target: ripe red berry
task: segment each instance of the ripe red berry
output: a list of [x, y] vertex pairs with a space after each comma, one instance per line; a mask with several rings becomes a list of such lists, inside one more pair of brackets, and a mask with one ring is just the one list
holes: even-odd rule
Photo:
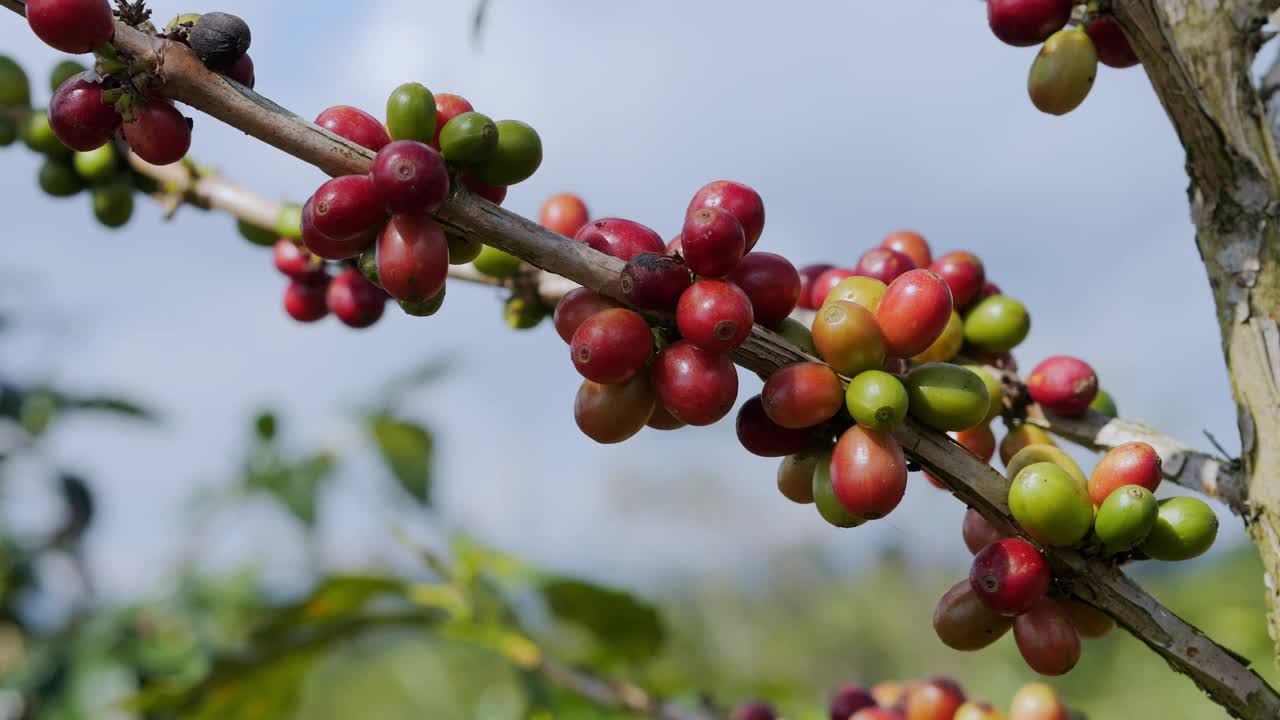
[[725, 355], [708, 353], [685, 341], [680, 341], [662, 350], [655, 359], [651, 373], [651, 380], [660, 401], [672, 416], [688, 425], [705, 426], [713, 424], [727, 415], [736, 400], [738, 387], [738, 375], [733, 362]]
[[362, 110], [349, 106], [341, 105], [328, 108], [316, 118], [315, 124], [356, 144], [377, 152], [392, 141], [386, 128], [377, 118]]
[[112, 104], [106, 103], [102, 100], [103, 87], [101, 83], [90, 82], [83, 73], [69, 79], [60, 85], [51, 100], [48, 110], [48, 122], [54, 133], [63, 144], [77, 151], [86, 152], [99, 148], [109, 142], [122, 123], [121, 117]]
[[738, 221], [744, 233], [745, 245], [743, 253], [748, 252], [756, 245], [763, 231], [765, 220], [765, 211], [761, 197], [754, 189], [740, 183], [729, 181], [716, 181], [705, 186], [696, 193], [689, 204], [686, 215], [692, 214], [700, 209], [713, 207], [725, 209]]
[[449, 173], [444, 161], [440, 154], [425, 144], [410, 140], [400, 140], [388, 144], [379, 150], [371, 168], [370, 177], [387, 210], [394, 214], [419, 214], [435, 210], [449, 193]]
[[937, 274], [928, 270], [918, 269], [907, 272], [892, 282], [882, 298], [875, 315], [883, 335], [886, 354], [901, 357], [913, 357], [925, 351], [942, 333], [951, 318], [953, 308], [951, 292], [945, 281]]
[[813, 264], [802, 267], [798, 271], [801, 283], [801, 289], [798, 303], [799, 307], [812, 310], [820, 309], [820, 304], [813, 303], [813, 287], [820, 276], [834, 267], [829, 264]]
[[974, 300], [975, 304], [982, 300], [992, 296], [1001, 295], [1002, 292], [998, 285], [987, 280], [982, 290]]
[[1010, 45], [1023, 47], [1039, 44], [1064, 27], [1070, 18], [1074, 0], [988, 0], [987, 4], [989, 25], [997, 38]]
[[1010, 538], [993, 542], [976, 554], [970, 572], [970, 580], [974, 593], [992, 610], [1003, 615], [1016, 616], [1030, 610], [1048, 591], [1052, 577], [1048, 564], [1036, 548], [1026, 541], [1019, 538]]
[[508, 189], [506, 186], [496, 186], [486, 184], [478, 180], [469, 173], [464, 173], [462, 177], [462, 184], [472, 193], [496, 205], [501, 205], [506, 198]]
[[962, 537], [967, 547], [974, 556], [993, 543], [1003, 539], [1007, 536], [998, 530], [980, 512], [970, 507], [966, 512], [962, 526]]
[[878, 279], [887, 285], [899, 276], [916, 267], [911, 258], [901, 252], [884, 248], [875, 248], [866, 252], [860, 259], [854, 270], [856, 275]]
[[614, 384], [624, 382], [632, 377], [642, 369], [652, 353], [653, 337], [649, 325], [637, 312], [622, 308], [615, 308], [596, 313], [583, 322], [574, 334], [571, 343], [571, 358], [578, 371], [589, 380], [603, 384]]
[[907, 688], [901, 707], [906, 720], [954, 720], [956, 710], [965, 703], [966, 697], [962, 688], [952, 679], [941, 677], [935, 677], [923, 682], [915, 683]]
[[676, 311], [677, 325], [683, 338], [707, 352], [724, 353], [738, 346], [750, 335], [753, 323], [753, 312], [750, 300], [738, 286], [723, 280], [700, 280], [689, 287], [680, 297]]
[[566, 343], [571, 343], [574, 334], [584, 321], [597, 313], [605, 310], [619, 307], [616, 302], [587, 288], [576, 288], [564, 296], [557, 304], [554, 311], [553, 319], [556, 330]]
[[682, 256], [683, 235], [678, 234], [668, 242], [666, 246], [666, 253], [670, 255], [678, 255]]
[[825, 271], [814, 280], [810, 292], [810, 299], [809, 303], [812, 309], [821, 309], [832, 289], [843, 280], [856, 275], [854, 271], [848, 269], [832, 267]]
[[1033, 400], [1049, 411], [1060, 415], [1071, 416], [1082, 414], [1096, 397], [1099, 385], [1096, 374], [1088, 364], [1076, 358], [1068, 356], [1052, 356], [1036, 366], [1027, 380], [1027, 389]]
[[865, 708], [874, 707], [878, 704], [867, 689], [859, 686], [848, 685], [840, 688], [833, 694], [829, 707], [829, 720], [847, 720], [855, 713]]
[[649, 252], [661, 254], [665, 252], [665, 246], [660, 236], [653, 230], [639, 223], [629, 220], [617, 218], [603, 218], [583, 226], [574, 236], [574, 240], [585, 243], [594, 249], [625, 261], [640, 253]]
[[226, 76], [251, 89], [254, 88], [256, 80], [254, 64], [250, 56], [246, 53], [239, 58], [225, 73]]
[[284, 306], [287, 313], [295, 320], [306, 323], [318, 321], [328, 315], [327, 290], [330, 281], [328, 276], [321, 272], [314, 275], [291, 279], [286, 289], [284, 297]]
[[541, 225], [563, 236], [572, 238], [589, 220], [589, 213], [586, 205], [580, 197], [571, 193], [559, 193], [549, 197], [542, 207], [539, 221]]
[[709, 277], [721, 277], [731, 272], [740, 262], [745, 252], [746, 244], [743, 228], [737, 219], [727, 210], [717, 207], [707, 207], [691, 211], [687, 216], [682, 231], [681, 251], [689, 267], [698, 275]]
[[824, 422], [836, 415], [845, 404], [845, 390], [838, 375], [827, 365], [820, 363], [797, 363], [779, 369], [770, 376], [765, 384], [761, 395], [765, 411], [771, 420], [785, 428], [808, 428]]
[[645, 251], [632, 257], [622, 271], [619, 283], [623, 295], [627, 302], [638, 308], [653, 310], [669, 310], [675, 307], [681, 296], [693, 282], [692, 275], [682, 259], [678, 257]]
[[436, 108], [436, 129], [431, 145], [434, 149], [439, 150], [439, 137], [440, 133], [447, 123], [455, 117], [468, 112], [475, 112], [470, 102], [460, 96], [446, 93], [438, 93], [434, 95]]
[[685, 427], [685, 423], [676, 418], [659, 401], [655, 406], [654, 412], [647, 423], [648, 427], [661, 431], [670, 431], [679, 429]]
[[1073, 669], [1079, 659], [1081, 651], [1080, 635], [1061, 605], [1050, 597], [1041, 599], [1032, 609], [1017, 618], [1014, 624], [1014, 635], [1019, 651], [1029, 667], [1040, 674], [1052, 676], [1062, 675]]
[[776, 327], [793, 312], [799, 301], [801, 293], [801, 277], [792, 263], [780, 255], [764, 252], [751, 252], [746, 254], [738, 265], [726, 278], [742, 289], [751, 301], [756, 322], [769, 327]]
[[1086, 32], [1094, 44], [1099, 61], [1108, 66], [1116, 68], [1127, 68], [1138, 64], [1139, 60], [1118, 22], [1112, 16], [1099, 16], [1087, 25]]
[[1162, 459], [1152, 446], [1143, 442], [1128, 442], [1109, 450], [1095, 467], [1088, 480], [1088, 491], [1094, 504], [1100, 506], [1113, 492], [1127, 485], [1138, 485], [1154, 493], [1162, 480]]
[[114, 34], [114, 20], [108, 0], [27, 0], [25, 9], [28, 23], [33, 32], [45, 43], [56, 49], [69, 54], [81, 54], [88, 53], [110, 42]]
[[364, 328], [372, 325], [380, 319], [384, 312], [387, 296], [385, 292], [372, 284], [355, 268], [348, 268], [336, 276], [329, 284], [327, 292], [327, 307], [343, 323], [354, 328]]
[[895, 509], [904, 497], [907, 483], [906, 458], [897, 440], [888, 433], [871, 430], [855, 424], [841, 436], [834, 449], [830, 465], [832, 485], [836, 496], [847, 511], [857, 518], [868, 520], [883, 518]]
[[636, 434], [645, 427], [656, 407], [656, 399], [646, 375], [641, 373], [620, 384], [602, 384], [587, 380], [583, 381], [575, 398], [574, 411], [576, 424], [585, 435], [600, 444], [613, 444], [623, 442]]
[[324, 264], [322, 259], [312, 254], [305, 249], [289, 239], [279, 239], [273, 247], [273, 258], [276, 268], [283, 274], [292, 278], [307, 277], [323, 270]]
[[770, 705], [762, 702], [751, 702], [738, 705], [733, 711], [729, 720], [776, 720], [776, 713]]
[[385, 219], [380, 196], [368, 175], [348, 175], [331, 179], [319, 187], [310, 200], [312, 207], [312, 219], [315, 229], [329, 238], [340, 242], [366, 235]]
[[962, 309], [968, 306], [985, 288], [985, 269], [980, 259], [974, 254], [963, 251], [955, 251], [942, 256], [929, 266], [929, 269], [936, 273], [944, 279], [951, 290], [955, 309]]
[[772, 421], [766, 413], [760, 395], [747, 400], [740, 409], [736, 422], [736, 432], [740, 443], [749, 453], [763, 457], [782, 457], [810, 450], [822, 442], [819, 436], [808, 428], [785, 428]]
[[332, 238], [317, 230], [313, 198], [309, 198], [303, 207], [301, 215], [301, 240], [307, 250], [318, 257], [331, 260], [340, 260], [355, 257], [376, 240], [378, 232], [376, 226], [363, 234], [343, 239]]
[[134, 106], [134, 120], [123, 124], [124, 135], [132, 151], [145, 161], [154, 165], [167, 165], [181, 160], [190, 148], [191, 140], [191, 123], [168, 101], [154, 97], [141, 107]]
[[438, 296], [445, 284], [448, 270], [448, 244], [441, 226], [429, 217], [422, 215], [394, 215], [378, 236], [376, 260], [379, 280], [383, 288], [391, 297], [404, 302], [422, 302]]
[[919, 233], [908, 230], [900, 230], [891, 233], [882, 240], [880, 247], [900, 252], [910, 258], [916, 268], [927, 268], [932, 262], [932, 254], [930, 246], [924, 237]]

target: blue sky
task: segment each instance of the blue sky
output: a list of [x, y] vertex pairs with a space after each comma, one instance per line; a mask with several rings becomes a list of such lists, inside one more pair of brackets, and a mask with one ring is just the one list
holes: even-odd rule
[[[1199, 447], [1208, 428], [1233, 451], [1238, 444], [1210, 296], [1188, 221], [1182, 151], [1142, 72], [1102, 69], [1092, 96], [1063, 119], [1039, 114], [1025, 96], [1025, 77], [1035, 51], [1003, 46], [990, 35], [978, 3], [828, 3], [806, 1], [756, 8], [752, 4], [493, 0], [480, 48], [470, 42], [470, 3], [415, 0], [332, 2], [223, 0], [218, 7], [242, 15], [253, 27], [258, 90], [306, 117], [336, 103], [379, 111], [392, 87], [409, 80], [468, 96], [487, 115], [527, 120], [541, 132], [547, 156], [538, 175], [510, 192], [507, 208], [531, 216], [549, 193], [566, 190], [583, 194], [594, 214], [630, 217], [672, 236], [691, 193], [710, 179], [734, 178], [759, 189], [769, 216], [760, 248], [803, 262], [851, 262], [889, 231], [907, 226], [924, 232], [937, 251], [968, 249], [983, 257], [990, 277], [1032, 309], [1033, 331], [1018, 355], [1026, 368], [1050, 354], [1072, 353], [1091, 361], [1127, 416], [1146, 420]], [[453, 284], [443, 313], [425, 321], [393, 313], [369, 332], [352, 332], [334, 322], [297, 326], [279, 308], [283, 284], [266, 253], [239, 240], [228, 217], [187, 210], [167, 224], [153, 205], [143, 205], [126, 231], [111, 233], [94, 225], [85, 198], [59, 202], [42, 196], [34, 182], [38, 159], [22, 149], [1, 150], [8, 245], [0, 307], [24, 312], [25, 340], [0, 359], [5, 370], [78, 388], [126, 392], [163, 410], [167, 423], [155, 429], [82, 420], [65, 425], [52, 439], [55, 457], [90, 474], [102, 506], [90, 549], [103, 588], [120, 594], [155, 585], [183, 554], [184, 503], [194, 492], [230, 482], [255, 408], [278, 407], [296, 444], [360, 445], [346, 418], [383, 379], [445, 353], [458, 361], [449, 381], [414, 396], [406, 407], [441, 433], [439, 515], [428, 519], [404, 510], [370, 457], [353, 457], [324, 510], [326, 563], [349, 568], [399, 558], [393, 527], [430, 540], [457, 526], [553, 567], [633, 583], [706, 570], [750, 576], [776, 551], [817, 542], [839, 563], [855, 564], [886, 543], [949, 557], [963, 573], [958, 531], [963, 507], [919, 482], [891, 518], [854, 531], [829, 529], [811, 508], [790, 505], [772, 487], [775, 463], [740, 451], [730, 423], [672, 434], [645, 433], [623, 446], [599, 447], [576, 433], [570, 413], [578, 379], [554, 330], [506, 331], [493, 290]], [[192, 155], [276, 198], [302, 200], [325, 178], [318, 172], [196, 112]], [[254, 505], [210, 518], [200, 556], [221, 567], [252, 559], [287, 580], [307, 561], [294, 533], [266, 506]], [[15, 18], [0, 18], [0, 47], [42, 78], [58, 58]], [[36, 477], [13, 485], [18, 523], [37, 523], [40, 483]], [[759, 381], [744, 374], [740, 400], [758, 392]]]

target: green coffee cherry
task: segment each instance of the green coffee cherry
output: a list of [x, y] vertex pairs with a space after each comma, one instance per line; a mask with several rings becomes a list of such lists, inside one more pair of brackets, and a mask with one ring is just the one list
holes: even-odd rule
[[467, 112], [459, 115], [450, 120], [441, 131], [439, 140], [442, 155], [448, 163], [461, 167], [470, 167], [484, 162], [493, 154], [498, 143], [499, 135], [498, 128], [490, 118], [478, 112]]
[[483, 274], [502, 279], [512, 277], [520, 270], [520, 259], [491, 246], [485, 245], [473, 262], [476, 269]]
[[65, 160], [54, 158], [48, 158], [40, 169], [38, 177], [38, 184], [46, 193], [54, 197], [67, 197], [72, 196], [84, 189], [84, 183], [71, 164]]
[[1110, 494], [1098, 509], [1095, 520], [1095, 533], [1108, 553], [1124, 552], [1138, 546], [1148, 537], [1158, 518], [1158, 503], [1153, 494], [1145, 488], [1137, 485], [1129, 485], [1118, 488]]
[[90, 69], [78, 62], [70, 60], [64, 60], [55, 65], [50, 75], [50, 88], [51, 92], [55, 92], [66, 80]]
[[1118, 417], [1118, 409], [1111, 395], [1105, 390], [1100, 388], [1089, 408], [1113, 419]]
[[279, 237], [297, 240], [301, 240], [301, 230], [302, 208], [297, 205], [285, 205], [281, 209], [276, 222], [275, 232]]
[[23, 68], [12, 59], [6, 56], [0, 55], [0, 107], [26, 108], [30, 106], [30, 89], [29, 80]]
[[907, 416], [909, 402], [907, 392], [901, 381], [895, 376], [886, 372], [875, 370], [859, 373], [850, 383], [846, 392], [846, 404], [851, 415], [858, 424], [872, 430], [883, 431], [895, 429], [901, 425]]
[[73, 157], [73, 165], [80, 176], [90, 183], [103, 182], [112, 178], [117, 174], [118, 166], [118, 154], [113, 143], [109, 143], [89, 152], [76, 152]]
[[446, 238], [448, 243], [449, 261], [451, 265], [460, 265], [470, 263], [476, 260], [483, 250], [485, 246], [477, 240], [473, 240], [463, 236], [450, 233], [446, 231]]
[[994, 295], [981, 301], [966, 314], [964, 322], [964, 337], [969, 344], [981, 350], [989, 352], [1007, 352], [1021, 343], [1030, 332], [1030, 319], [1024, 306], [1016, 300], [1004, 295]]
[[548, 314], [546, 307], [539, 301], [513, 295], [506, 303], [504, 307], [504, 319], [509, 328], [520, 330], [531, 329], [537, 326]]
[[445, 300], [446, 292], [446, 288], [442, 288], [438, 295], [432, 298], [418, 302], [406, 301], [398, 301], [399, 305], [406, 314], [417, 317], [427, 317], [432, 316], [440, 310]]
[[361, 273], [367, 281], [376, 286], [381, 288], [381, 284], [377, 264], [376, 255], [377, 243], [374, 242], [362, 252], [358, 259], [358, 267]]
[[989, 422], [1003, 413], [1004, 386], [1001, 381], [985, 368], [978, 365], [964, 365], [963, 367], [973, 372], [982, 379], [987, 389], [989, 397], [989, 406], [984, 422]]
[[990, 397], [986, 384], [978, 374], [961, 366], [944, 363], [928, 363], [912, 370], [907, 376], [905, 384], [909, 398], [909, 410], [911, 415], [925, 424], [938, 430], [949, 431], [960, 431], [972, 428], [982, 423], [990, 410]]
[[812, 356], [818, 357], [811, 330], [803, 323], [788, 317], [783, 320], [776, 329], [778, 333], [789, 340], [801, 350]]
[[19, 130], [16, 123], [6, 118], [0, 118], [0, 147], [6, 147], [14, 143], [19, 138]]
[[853, 515], [840, 501], [835, 493], [830, 472], [830, 467], [832, 454], [829, 450], [821, 456], [816, 464], [813, 477], [813, 495], [816, 507], [823, 519], [834, 526], [842, 528], [853, 528], [864, 524], [864, 520]]
[[93, 189], [92, 198], [94, 214], [100, 223], [109, 228], [118, 228], [127, 224], [133, 214], [134, 204], [131, 184], [125, 178], [118, 178], [97, 186]]
[[533, 175], [541, 164], [543, 152], [540, 138], [534, 129], [523, 122], [512, 120], [504, 120], [496, 123], [498, 131], [498, 143], [489, 158], [475, 169], [475, 178], [486, 184], [501, 186], [509, 186], [519, 183]]
[[1020, 471], [1012, 483], [1008, 497], [1010, 510], [1017, 522], [1030, 536], [1047, 545], [1067, 547], [1077, 544], [1085, 538], [1093, 527], [1094, 508], [1087, 495], [1067, 472], [1055, 464], [1044, 462], [1031, 465]]
[[69, 158], [72, 153], [71, 149], [64, 145], [54, 133], [48, 121], [48, 117], [46, 111], [39, 111], [31, 114], [23, 131], [24, 141], [31, 150], [53, 157], [62, 158]]
[[394, 90], [388, 98], [386, 110], [386, 125], [392, 140], [412, 140], [429, 144], [435, 137], [437, 120], [435, 99], [433, 93], [426, 87], [418, 83], [405, 83]]
[[1028, 80], [1028, 91], [1034, 105], [1043, 112], [1055, 115], [1063, 115], [1078, 107], [1088, 95], [1094, 83], [1098, 64], [1096, 48], [1083, 27], [1074, 27], [1055, 32], [1045, 43], [1032, 66]]
[[251, 243], [258, 246], [271, 247], [275, 244], [279, 237], [274, 230], [261, 227], [253, 223], [241, 219], [237, 221], [237, 230], [242, 237]]
[[1174, 497], [1160, 502], [1157, 519], [1150, 533], [1140, 547], [1145, 554], [1154, 559], [1166, 561], [1182, 561], [1198, 557], [1211, 547], [1217, 535], [1219, 524], [1218, 519], [1212, 509], [1204, 501], [1190, 497]]

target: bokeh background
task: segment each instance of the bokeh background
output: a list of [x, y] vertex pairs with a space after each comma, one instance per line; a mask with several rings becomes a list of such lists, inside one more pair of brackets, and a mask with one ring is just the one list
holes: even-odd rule
[[[937, 595], [968, 570], [958, 528], [964, 508], [916, 477], [902, 507], [886, 520], [854, 531], [837, 530], [776, 494], [773, 462], [740, 451], [730, 423], [666, 435], [649, 430], [622, 446], [598, 447], [574, 429], [570, 407], [579, 379], [552, 327], [510, 332], [496, 290], [452, 282], [444, 311], [427, 321], [393, 312], [368, 331], [351, 331], [332, 319], [310, 327], [294, 324], [279, 307], [284, 284], [264, 250], [242, 241], [228, 217], [184, 208], [171, 223], [144, 201], [127, 230], [113, 233], [97, 226], [83, 197], [58, 202], [39, 193], [35, 155], [13, 147], [0, 154], [7, 253], [0, 265], [0, 309], [8, 320], [0, 366], [7, 377], [132, 398], [160, 411], [159, 425], [71, 419], [50, 430], [43, 452], [88, 477], [98, 505], [85, 552], [100, 603], [166, 596], [192, 566], [210, 577], [250, 568], [258, 584], [283, 595], [307, 590], [318, 572], [413, 567], [404, 538], [434, 548], [456, 530], [545, 568], [626, 588], [663, 606], [670, 626], [664, 658], [643, 675], [660, 687], [705, 689], [724, 701], [767, 694], [804, 718], [835, 683], [951, 673], [1000, 703], [1029, 676], [1009, 641], [979, 657], [952, 653], [935, 641], [927, 622]], [[1024, 367], [1061, 352], [1090, 360], [1122, 411], [1208, 451], [1207, 430], [1233, 453], [1239, 442], [1209, 294], [1188, 218], [1182, 150], [1141, 70], [1102, 70], [1088, 102], [1065, 118], [1041, 115], [1025, 97], [1025, 76], [1035, 51], [1009, 48], [990, 35], [980, 3], [642, 3], [491, 0], [477, 33], [473, 2], [367, 0], [362, 3], [223, 0], [214, 8], [151, 3], [160, 21], [180, 11], [226, 10], [252, 26], [258, 91], [308, 118], [337, 103], [379, 112], [389, 90], [409, 79], [466, 96], [491, 117], [525, 119], [541, 132], [547, 157], [536, 177], [512, 190], [505, 207], [530, 217], [553, 191], [579, 192], [596, 216], [624, 215], [673, 236], [690, 195], [710, 179], [739, 179], [762, 192], [769, 216], [760, 248], [805, 262], [852, 263], [887, 232], [907, 226], [925, 233], [937, 251], [968, 249], [983, 257], [989, 277], [1032, 309], [1034, 331], [1017, 353]], [[1193, 615], [1272, 674], [1261, 610], [1261, 577], [1236, 522], [1226, 520], [1217, 550], [1198, 562], [1148, 572], [1173, 609]], [[1143, 717], [1157, 702], [1169, 719], [1222, 716], [1130, 638], [1088, 644], [1081, 670], [1059, 684], [1094, 718]], [[342, 459], [310, 533], [268, 499], [225, 502], [241, 471], [252, 415], [267, 407], [277, 412], [286, 443], [332, 449]], [[390, 380], [433, 361], [448, 367], [442, 378], [400, 397], [400, 410], [434, 431], [434, 504], [424, 515], [391, 486], [353, 418]], [[194, 158], [273, 197], [300, 202], [325, 178], [317, 171], [195, 112]], [[19, 464], [5, 470], [4, 521], [21, 534], [48, 530], [56, 487]], [[365, 717], [499, 718], [490, 705], [409, 695]], [[58, 57], [13, 17], [0, 17], [0, 51], [23, 62], [39, 87]], [[433, 667], [440, 656], [408, 640], [387, 665]], [[73, 602], [51, 591], [38, 606], [51, 622]], [[297, 717], [322, 717], [337, 701], [312, 699]], [[760, 383], [744, 373], [742, 399]]]

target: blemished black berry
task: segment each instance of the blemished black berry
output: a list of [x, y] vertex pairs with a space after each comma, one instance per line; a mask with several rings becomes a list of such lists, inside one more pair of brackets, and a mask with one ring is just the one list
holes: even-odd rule
[[250, 47], [251, 35], [249, 26], [239, 17], [224, 12], [214, 12], [201, 15], [189, 34], [190, 47], [207, 67], [217, 70], [223, 70], [229, 68], [237, 62]]

